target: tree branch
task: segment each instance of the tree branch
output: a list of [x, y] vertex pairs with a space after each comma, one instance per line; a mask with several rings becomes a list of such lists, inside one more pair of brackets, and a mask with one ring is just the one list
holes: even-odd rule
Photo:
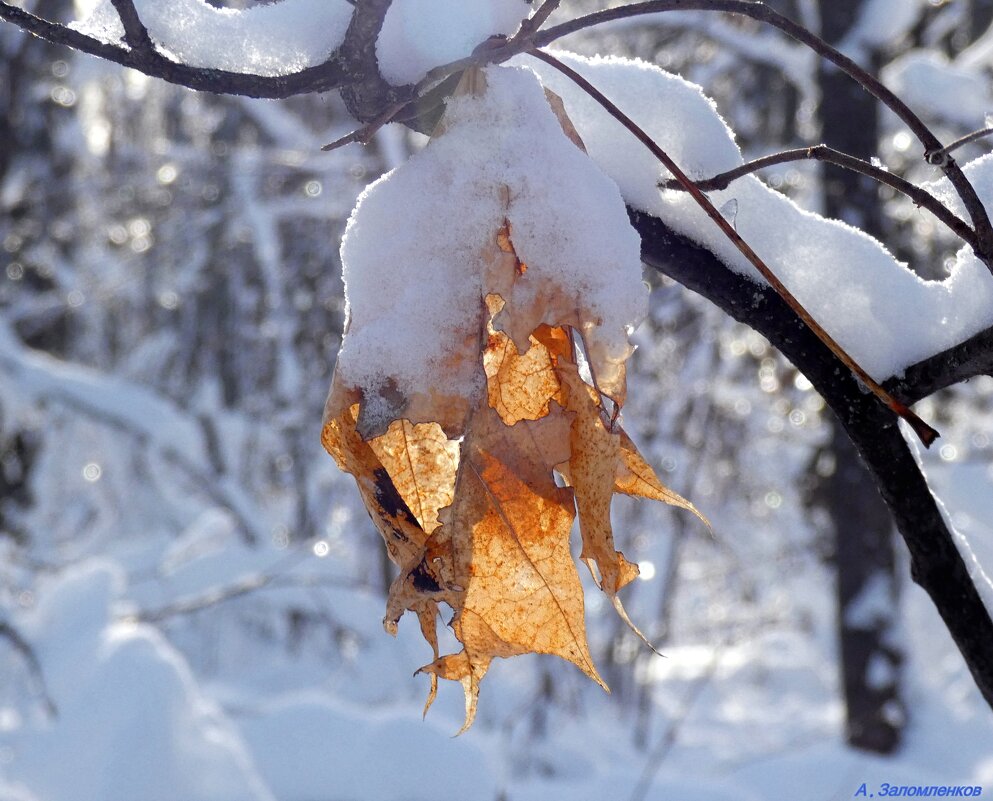
[[341, 89], [341, 95], [349, 112], [360, 122], [367, 123], [377, 120], [390, 107], [411, 100], [414, 94], [412, 86], [393, 87], [380, 75], [376, 51], [377, 40], [392, 0], [365, 0], [356, 6], [339, 52], [339, 57], [344, 73]]
[[135, 615], [139, 621], [147, 623], [157, 623], [172, 617], [193, 614], [259, 591], [264, 589], [330, 587], [349, 589], [354, 591], [369, 590], [360, 582], [321, 576], [283, 576], [263, 573], [246, 577], [227, 585], [216, 586], [201, 594], [182, 597], [158, 608], [141, 610]]
[[883, 382], [890, 391], [908, 403], [913, 403], [938, 391], [980, 375], [993, 376], [993, 326], [978, 333], [961, 343], [929, 357], [907, 368], [901, 377], [895, 377]]
[[971, 142], [993, 135], [993, 127], [988, 127], [983, 129], [972, 132], [962, 137], [943, 147], [941, 150], [928, 154], [927, 159], [931, 164], [940, 165], [947, 154]]
[[349, 76], [340, 57], [340, 50], [330, 55], [324, 63], [282, 76], [264, 76], [207, 68], [194, 67], [169, 60], [155, 49], [145, 50], [106, 43], [66, 26], [43, 19], [0, 0], [0, 19], [11, 23], [25, 31], [51, 43], [68, 47], [141, 72], [191, 89], [213, 93], [239, 95], [258, 98], [283, 98], [305, 93], [329, 91], [340, 86]]
[[957, 645], [984, 699], [993, 709], [993, 622], [974, 584], [947, 525], [908, 446], [891, 415], [858, 385], [855, 379], [773, 291], [729, 270], [714, 254], [669, 229], [662, 221], [634, 210], [628, 210], [633, 224], [642, 237], [642, 259], [649, 265], [713, 302], [729, 315], [762, 334], [808, 378], [839, 419], [871, 473], [911, 554], [911, 578], [928, 593]]
[[[772, 25], [806, 46], [853, 78], [867, 91], [892, 110], [910, 129], [925, 147], [925, 159], [944, 149], [940, 141], [916, 113], [875, 77], [815, 34], [764, 4], [753, 0], [645, 0], [589, 14], [547, 29], [535, 36], [535, 47], [545, 46], [568, 34], [610, 21], [647, 14], [681, 10], [717, 11], [738, 14]], [[976, 191], [953, 158], [947, 156], [937, 165], [941, 168], [962, 200], [975, 228], [978, 245], [977, 256], [993, 271], [993, 226]]]
[[[750, 161], [736, 168], [694, 183], [703, 192], [725, 189], [734, 180], [769, 166], [796, 161], [810, 159], [826, 162], [863, 174], [900, 192], [913, 200], [916, 205], [929, 211], [975, 250], [978, 246], [974, 231], [935, 197], [925, 190], [880, 167], [823, 144], [810, 147], [793, 149], [773, 154]], [[667, 180], [659, 186], [671, 190], [683, 190], [681, 184], [675, 180]]]

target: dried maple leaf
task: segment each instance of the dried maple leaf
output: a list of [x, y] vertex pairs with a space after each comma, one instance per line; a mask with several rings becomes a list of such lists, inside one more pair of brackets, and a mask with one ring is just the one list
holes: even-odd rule
[[[435, 658], [420, 670], [432, 679], [425, 711], [435, 697], [438, 677], [462, 682], [466, 701], [465, 731], [475, 718], [480, 683], [494, 658], [530, 653], [554, 654], [571, 662], [606, 689], [592, 660], [586, 638], [582, 587], [570, 550], [570, 532], [578, 510], [584, 562], [624, 619], [631, 625], [616, 594], [638, 575], [638, 568], [616, 549], [610, 518], [610, 502], [615, 492], [652, 498], [696, 512], [692, 505], [665, 487], [618, 424], [625, 393], [625, 361], [632, 351], [623, 325], [608, 326], [584, 304], [577, 288], [550, 283], [539, 265], [526, 265], [517, 254], [512, 223], [515, 200], [507, 186], [494, 186], [503, 216], [494, 218], [490, 236], [476, 250], [481, 281], [477, 329], [458, 328], [457, 342], [444, 349], [450, 370], [464, 379], [458, 388], [432, 384], [424, 391], [408, 392], [389, 379], [377, 379], [368, 386], [348, 386], [336, 375], [326, 407], [323, 443], [342, 469], [355, 476], [362, 498], [400, 571], [390, 588], [384, 625], [393, 634], [404, 611], [414, 611]], [[463, 650], [439, 657], [436, 623], [441, 603], [454, 611], [450, 625]], [[555, 115], [575, 145], [583, 147], [561, 104], [550, 96]], [[473, 70], [460, 92], [484, 95], [487, 90], [483, 75]], [[581, 344], [590, 373], [586, 381], [577, 357]]]
[[479, 682], [493, 657], [507, 657], [529, 652], [558, 655], [570, 661], [606, 688], [595, 668], [586, 642], [582, 588], [568, 544], [575, 511], [573, 491], [556, 485], [552, 471], [554, 463], [568, 456], [568, 441], [554, 419], [506, 426], [494, 410], [484, 406], [475, 412], [463, 448], [454, 504], [442, 513], [444, 524], [432, 537], [433, 552], [448, 550], [456, 582], [464, 588], [452, 626], [464, 649], [457, 659], [447, 658], [423, 668], [427, 672], [462, 681], [466, 689], [466, 729], [474, 717]]

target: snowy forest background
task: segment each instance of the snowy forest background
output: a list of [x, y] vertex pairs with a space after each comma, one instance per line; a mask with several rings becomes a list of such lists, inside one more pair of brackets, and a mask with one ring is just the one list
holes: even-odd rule
[[[407, 620], [395, 642], [379, 626], [392, 568], [353, 487], [319, 445], [320, 418], [344, 323], [338, 242], [362, 187], [424, 144], [423, 137], [389, 125], [369, 144], [322, 154], [319, 148], [355, 127], [335, 94], [272, 102], [197, 94], [27, 37], [0, 24], [0, 798], [11, 801], [447, 799], [850, 799], [862, 783], [993, 785], [993, 719], [926, 595], [910, 583], [904, 546], [811, 385], [757, 335], [671, 281], [652, 274], [651, 313], [638, 334], [625, 424], [669, 485], [695, 502], [714, 524], [714, 537], [689, 516], [657, 506], [622, 505], [615, 524], [621, 547], [644, 571], [624, 603], [666, 658], [645, 649], [593, 593], [588, 602], [591, 649], [614, 694], [607, 696], [569, 665], [548, 657], [520, 657], [494, 666], [474, 729], [454, 741], [463, 706], [460, 687], [446, 685], [425, 723], [419, 718], [427, 680], [409, 673], [431, 657]], [[683, 11], [627, 22], [565, 40], [571, 50], [640, 56], [701, 85], [736, 132], [747, 158], [826, 141], [920, 182], [935, 178], [898, 122], [868, 97], [842, 89], [811, 53], [750, 21]], [[993, 107], [993, 0], [772, 0], [776, 7], [868, 64], [948, 141], [982, 126]], [[993, 570], [993, 378], [980, 378], [923, 402], [917, 409], [943, 431], [937, 447], [921, 454], [930, 480], [988, 571]], [[767, 169], [764, 179], [806, 207], [870, 230], [923, 275], [938, 278], [957, 245], [907, 200], [809, 161]], [[35, 13], [64, 21], [84, 12], [85, 0], [38, 0]], [[982, 140], [960, 153], [962, 162], [991, 150]], [[566, 0], [567, 12], [605, 5]]]

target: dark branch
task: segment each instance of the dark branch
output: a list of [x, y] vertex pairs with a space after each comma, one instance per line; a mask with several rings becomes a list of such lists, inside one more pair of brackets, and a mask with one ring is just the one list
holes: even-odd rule
[[[974, 231], [935, 197], [925, 190], [871, 163], [821, 144], [812, 147], [792, 149], [750, 161], [734, 169], [694, 183], [702, 191], [725, 190], [733, 180], [767, 167], [800, 160], [811, 159], [827, 162], [863, 174], [900, 192], [913, 200], [915, 204], [928, 210], [975, 250], [977, 246]], [[676, 180], [669, 180], [659, 186], [672, 190], [681, 190], [682, 186]]]
[[544, 0], [541, 6], [528, 18], [523, 21], [518, 31], [511, 41], [530, 40], [534, 34], [555, 10], [560, 4], [561, 0]]
[[379, 119], [389, 107], [411, 100], [414, 94], [411, 86], [393, 87], [380, 75], [376, 49], [376, 42], [392, 0], [365, 0], [356, 6], [339, 53], [339, 58], [344, 72], [341, 89], [341, 95], [350, 113], [360, 122], [368, 123]]
[[907, 368], [901, 377], [890, 378], [885, 384], [890, 391], [908, 403], [913, 403], [938, 391], [980, 375], [993, 376], [993, 328], [989, 328], [976, 334], [965, 341], [930, 357]]
[[[547, 29], [535, 36], [535, 47], [545, 46], [568, 34], [619, 19], [660, 12], [683, 10], [717, 11], [738, 14], [772, 25], [806, 46], [853, 78], [867, 91], [888, 107], [905, 123], [924, 146], [927, 155], [944, 149], [939, 139], [906, 104], [875, 77], [815, 34], [764, 4], [753, 0], [646, 0], [592, 13]], [[940, 166], [961, 199], [973, 223], [979, 248], [976, 255], [993, 271], [993, 226], [976, 191], [953, 158], [946, 157]]]
[[260, 98], [283, 98], [305, 93], [328, 91], [341, 85], [348, 75], [337, 52], [330, 55], [324, 63], [282, 76], [263, 76], [190, 66], [172, 61], [153, 50], [133, 49], [103, 42], [66, 26], [43, 19], [4, 2], [0, 2], [0, 19], [11, 23], [25, 31], [54, 44], [62, 45], [188, 88], [212, 93], [239, 95]]
[[857, 384], [855, 379], [773, 291], [733, 272], [710, 252], [672, 231], [657, 219], [631, 209], [631, 221], [642, 237], [642, 260], [712, 302], [729, 315], [762, 334], [808, 378], [834, 412], [858, 450], [890, 510], [910, 553], [912, 579], [928, 593], [957, 645], [984, 699], [993, 708], [993, 623], [955, 544], [954, 539], [894, 418]]

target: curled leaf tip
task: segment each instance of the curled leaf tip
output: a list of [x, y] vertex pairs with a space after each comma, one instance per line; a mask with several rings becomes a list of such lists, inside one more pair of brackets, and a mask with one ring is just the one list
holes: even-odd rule
[[613, 605], [618, 615], [628, 627], [652, 652], [661, 657], [663, 656], [653, 644], [648, 639], [638, 627], [633, 623], [625, 609], [619, 597], [615, 595], [612, 599]]

